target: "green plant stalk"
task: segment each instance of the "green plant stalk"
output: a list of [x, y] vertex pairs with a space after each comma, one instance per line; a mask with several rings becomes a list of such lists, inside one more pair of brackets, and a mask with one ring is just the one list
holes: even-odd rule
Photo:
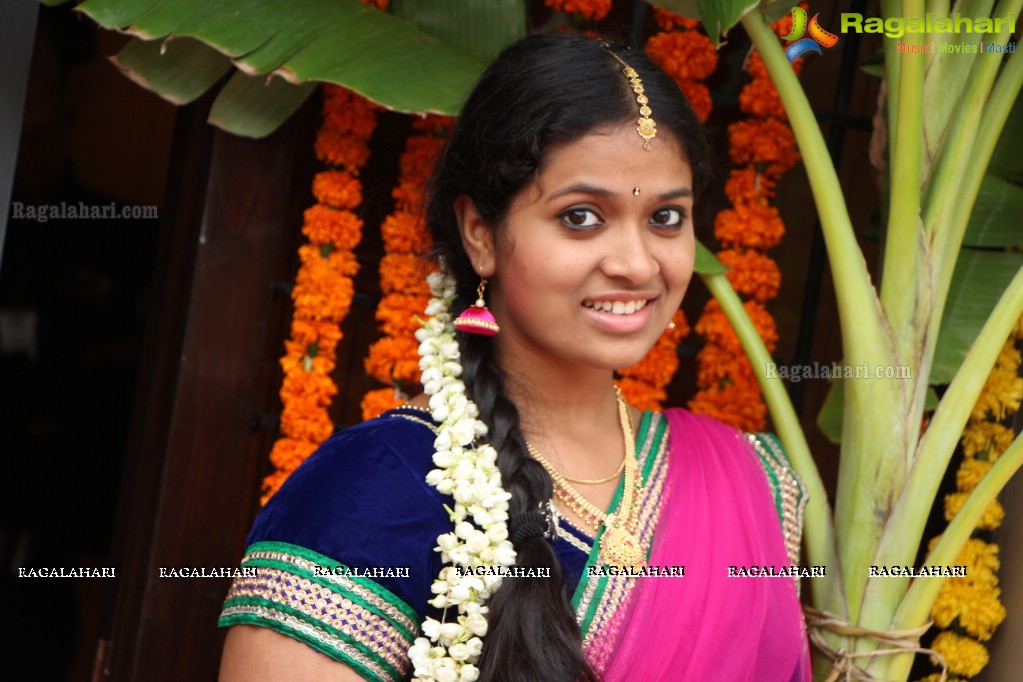
[[[923, 137], [923, 111], [924, 53], [908, 53], [900, 55], [899, 107], [896, 113], [896, 129], [900, 132], [892, 139], [891, 184], [880, 297], [895, 343], [896, 358], [916, 369], [924, 327], [917, 320], [927, 318], [929, 303], [925, 279], [921, 276], [925, 264], [923, 260], [920, 210]], [[924, 0], [908, 0], [904, 5], [905, 16], [924, 16]], [[908, 33], [903, 37], [910, 46], [923, 46], [923, 33]], [[904, 474], [904, 467], [893, 467], [894, 461], [885, 468], [902, 469], [898, 479]]]
[[[851, 365], [866, 364], [873, 367], [895, 364], [893, 348], [878, 299], [854, 234], [839, 182], [817, 123], [800, 85], [768, 23], [760, 12], [754, 11], [743, 16], [742, 23], [761, 55], [786, 109], [803, 158], [821, 221], [838, 300], [845, 359]], [[846, 600], [851, 611], [861, 598], [863, 581], [848, 581], [847, 566], [865, 563], [858, 559], [873, 556], [880, 531], [873, 509], [886, 508], [891, 495], [874, 484], [874, 475], [883, 460], [902, 456], [895, 444], [902, 438], [891, 438], [906, 426], [900, 423], [901, 401], [899, 387], [895, 381], [870, 380], [846, 383], [846, 399], [843, 423], [843, 455], [840, 461], [839, 497], [836, 512], [836, 537], [841, 540], [839, 561], [845, 575], [845, 598], [822, 591], [813, 595], [817, 607], [837, 614]]]
[[736, 333], [753, 368], [777, 432], [796, 471], [806, 487], [808, 500], [804, 516], [804, 538], [809, 564], [836, 567], [818, 583], [822, 589], [839, 591], [830, 581], [841, 585], [841, 580], [827, 495], [798, 418], [780, 378], [768, 378], [766, 368], [773, 360], [738, 296], [724, 273], [701, 274], [704, 282], [719, 304]]
[[[877, 555], [871, 563], [875, 565], [912, 564], [939, 486], [963, 429], [1002, 348], [1014, 325], [1023, 313], [1023, 268], [1020, 268], [989, 317], [941, 401], [920, 444], [920, 451], [888, 522]], [[891, 625], [900, 601], [905, 601], [908, 577], [871, 579], [865, 594], [861, 622], [866, 627], [878, 629], [901, 626]], [[878, 665], [887, 666], [886, 659], [879, 659]], [[923, 625], [921, 620], [908, 628]]]
[[[896, 138], [897, 130], [897, 120], [899, 108], [900, 62], [896, 42], [889, 40], [883, 40], [884, 68], [886, 88], [887, 119], [888, 131], [887, 140], [892, 140]], [[886, 19], [900, 14], [901, 5], [898, 0], [880, 0], [882, 18]]]
[[[940, 565], [949, 565], [953, 563], [979, 522], [987, 508], [1023, 464], [1023, 436], [1017, 436], [1008, 449], [1002, 454], [968, 497], [959, 511], [949, 524], [927, 559], [927, 564]], [[943, 583], [943, 579], [915, 580], [905, 595], [892, 623], [893, 629], [916, 627], [926, 623], [939, 590]], [[886, 679], [904, 680], [908, 677], [913, 660], [911, 655], [892, 656], [885, 666]]]

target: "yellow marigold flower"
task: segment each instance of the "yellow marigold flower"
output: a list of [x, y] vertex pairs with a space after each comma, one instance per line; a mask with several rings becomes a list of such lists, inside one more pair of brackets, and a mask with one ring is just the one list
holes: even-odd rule
[[[977, 526], [978, 529], [991, 530], [1000, 526], [1004, 518], [1004, 509], [997, 499], [992, 501], [983, 514]], [[945, 518], [949, 521], [958, 513], [970, 493], [960, 492], [950, 494], [945, 496]]]
[[959, 623], [968, 634], [982, 641], [986, 641], [990, 639], [996, 629], [1006, 617], [1006, 609], [1000, 601], [1000, 588], [976, 584], [972, 584], [969, 588], [959, 616]]
[[[931, 648], [941, 655], [945, 660], [950, 672], [971, 677], [975, 676], [989, 663], [989, 655], [987, 649], [980, 643], [970, 638], [959, 636], [952, 632], [947, 631], [939, 634], [932, 643]], [[932, 656], [932, 660], [937, 664], [936, 660]]]
[[1014, 438], [1014, 431], [1000, 423], [984, 420], [979, 421], [971, 421], [963, 432], [962, 443], [965, 457], [978, 457], [993, 462], [997, 460], [997, 456], [1006, 450]]
[[993, 462], [981, 460], [974, 458], [967, 458], [962, 463], [957, 471], [956, 478], [957, 489], [962, 492], [967, 492], [972, 491], [991, 468]]

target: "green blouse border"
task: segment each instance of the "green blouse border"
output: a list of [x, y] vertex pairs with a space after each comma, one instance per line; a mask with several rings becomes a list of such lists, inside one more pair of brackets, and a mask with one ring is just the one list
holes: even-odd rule
[[[418, 635], [419, 615], [401, 599], [369, 578], [334, 573], [319, 575], [308, 564], [333, 569], [348, 569], [346, 565], [310, 549], [284, 542], [266, 541], [253, 544], [246, 551], [241, 567], [264, 567], [283, 571], [301, 579], [306, 579], [339, 594], [383, 620], [411, 643]], [[338, 640], [387, 673], [392, 680], [402, 680], [402, 673], [369, 647], [341, 631], [314, 621], [301, 611], [287, 605], [260, 597], [229, 597], [224, 604], [225, 613], [235, 607], [262, 609], [287, 617]], [[262, 626], [299, 640], [333, 659], [344, 663], [369, 679], [380, 679], [379, 671], [340, 649], [327, 644], [316, 636], [278, 618], [249, 611], [222, 615], [218, 622], [218, 627], [228, 627], [239, 624]], [[373, 603], [353, 591], [350, 586], [360, 587], [385, 602], [414, 624], [415, 629], [411, 629]], [[268, 552], [289, 555], [299, 561], [291, 561], [250, 555], [261, 552]]]

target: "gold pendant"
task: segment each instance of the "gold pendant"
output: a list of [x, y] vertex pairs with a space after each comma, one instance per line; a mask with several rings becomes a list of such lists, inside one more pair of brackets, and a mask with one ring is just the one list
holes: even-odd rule
[[601, 547], [605, 556], [610, 563], [621, 566], [643, 566], [645, 562], [641, 544], [634, 534], [614, 523], [613, 514], [605, 520], [605, 530], [601, 540]]

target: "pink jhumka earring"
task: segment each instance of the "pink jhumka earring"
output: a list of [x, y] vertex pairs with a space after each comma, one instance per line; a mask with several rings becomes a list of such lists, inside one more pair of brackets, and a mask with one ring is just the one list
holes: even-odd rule
[[483, 297], [487, 280], [482, 277], [477, 289], [477, 299], [475, 303], [463, 311], [453, 322], [455, 329], [468, 333], [489, 336], [499, 334], [500, 328], [493, 315], [486, 306]]

